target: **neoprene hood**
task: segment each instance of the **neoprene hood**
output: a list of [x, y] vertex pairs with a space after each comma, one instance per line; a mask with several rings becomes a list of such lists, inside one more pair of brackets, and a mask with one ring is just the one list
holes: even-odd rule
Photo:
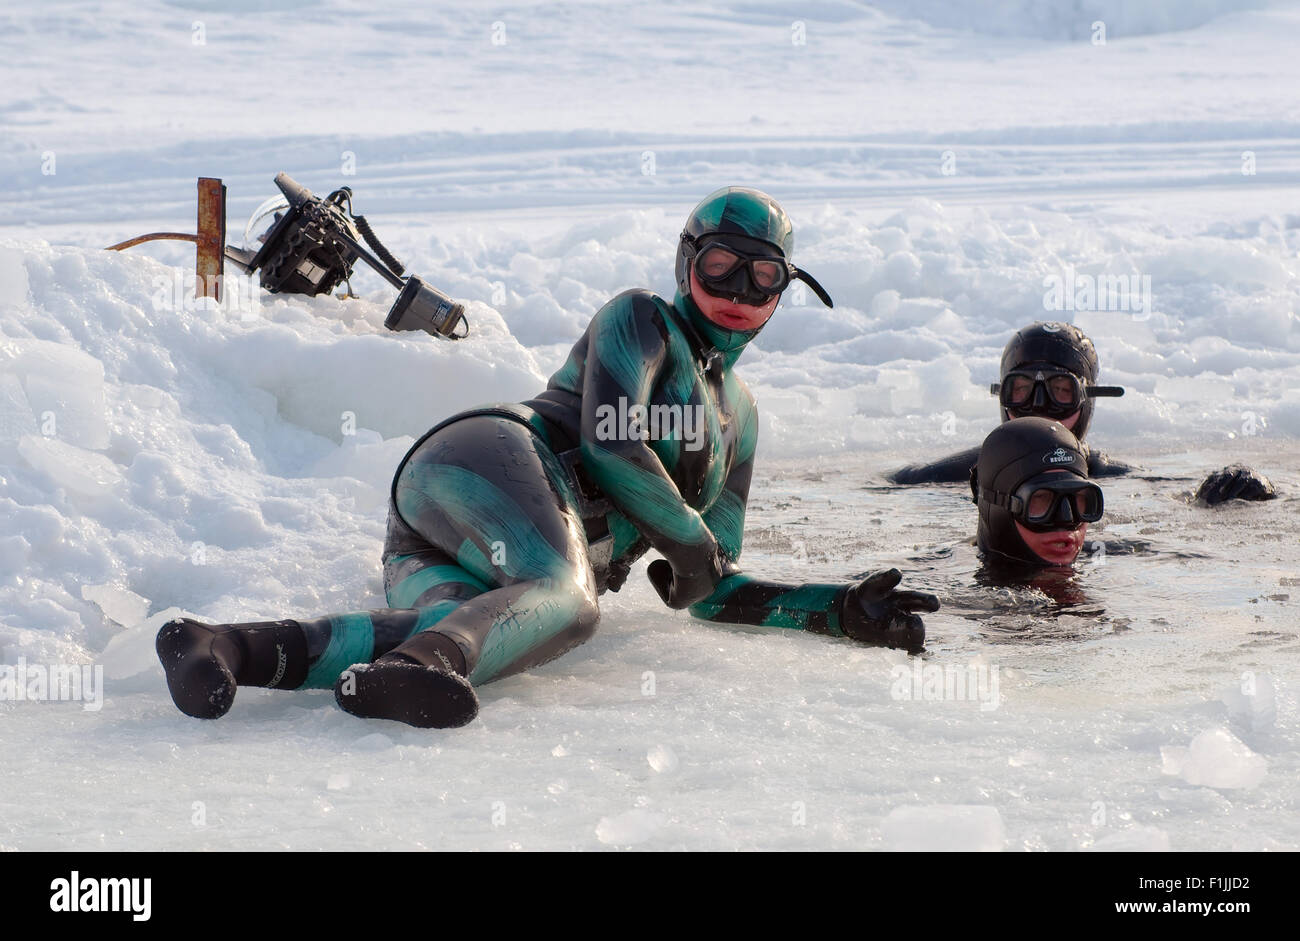
[[1053, 470], [1063, 470], [1088, 480], [1087, 456], [1076, 437], [1058, 422], [1038, 417], [1023, 417], [1004, 422], [987, 436], [980, 450], [978, 461], [971, 474], [972, 493], [979, 510], [977, 541], [979, 549], [985, 553], [1036, 566], [1049, 564], [1031, 550], [1021, 537], [1014, 518], [1005, 503], [998, 504], [999, 495], [1013, 494], [1019, 486], [1034, 477]]
[[[789, 261], [794, 246], [793, 229], [790, 219], [780, 205], [767, 194], [752, 188], [733, 186], [720, 189], [705, 197], [691, 212], [683, 228], [677, 247], [675, 270], [679, 296], [691, 299], [690, 269], [696, 250], [713, 237], [734, 236], [744, 249], [762, 246]], [[739, 352], [762, 328], [745, 331], [729, 329], [709, 321], [693, 303], [685, 306], [693, 324], [717, 349], [725, 353]], [[805, 281], [828, 307], [833, 305], [825, 290], [805, 272], [792, 267], [792, 277]]]
[[[1015, 333], [1004, 349], [999, 376], [1004, 382], [1009, 372], [1030, 366], [1051, 365], [1063, 368], [1074, 374], [1087, 385], [1096, 384], [1099, 371], [1098, 357], [1094, 344], [1079, 328], [1071, 324], [1056, 322], [1037, 322]], [[1093, 411], [1094, 404], [1091, 397], [1087, 397], [1079, 411], [1079, 417], [1073, 429], [1074, 436], [1080, 441], [1084, 441]], [[1011, 420], [1011, 416], [1005, 407], [1001, 409], [1003, 422]]]

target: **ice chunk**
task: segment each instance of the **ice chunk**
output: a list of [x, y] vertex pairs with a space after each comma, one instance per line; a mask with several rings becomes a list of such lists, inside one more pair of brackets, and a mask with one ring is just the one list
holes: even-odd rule
[[85, 496], [97, 497], [122, 488], [124, 480], [116, 464], [106, 457], [54, 438], [32, 435], [26, 435], [19, 440], [18, 453], [35, 469], [44, 473], [54, 481], [55, 485]]
[[1190, 784], [1222, 789], [1248, 789], [1256, 787], [1267, 774], [1267, 764], [1264, 758], [1256, 754], [1246, 745], [1224, 728], [1212, 728], [1197, 735], [1187, 747], [1161, 747], [1164, 774], [1179, 775]]
[[83, 585], [81, 589], [82, 598], [96, 604], [109, 619], [128, 628], [144, 619], [148, 616], [149, 600], [127, 589], [109, 584], [101, 585]]
[[653, 770], [660, 773], [671, 773], [678, 768], [679, 762], [675, 752], [666, 744], [657, 744], [649, 749], [647, 753], [647, 760]]
[[354, 749], [360, 751], [380, 751], [385, 750], [394, 746], [393, 740], [386, 735], [377, 732], [368, 734], [356, 740], [353, 744]]
[[21, 377], [29, 407], [40, 423], [53, 422], [52, 434], [79, 446], [95, 450], [106, 448], [109, 442], [105, 402], [105, 369], [101, 361], [79, 349], [50, 341], [31, 339], [16, 339], [0, 345], [0, 372]]
[[16, 375], [5, 373], [0, 375], [0, 444], [15, 444], [25, 435], [35, 434], [39, 431], [35, 414], [31, 408], [21, 382]]
[[1159, 398], [1182, 403], [1215, 403], [1233, 400], [1234, 386], [1231, 381], [1204, 374], [1196, 377], [1163, 377], [1157, 380], [1155, 387], [1155, 395]]
[[934, 804], [897, 807], [882, 821], [881, 828], [886, 844], [890, 849], [904, 851], [1001, 851], [1005, 841], [1003, 822], [997, 808], [985, 805]]
[[6, 247], [0, 249], [0, 309], [7, 307], [23, 307], [29, 302], [29, 281], [22, 251]]
[[163, 680], [163, 671], [155, 650], [155, 638], [162, 625], [175, 618], [191, 615], [179, 608], [171, 607], [137, 623], [112, 638], [97, 659], [103, 666], [106, 679], [111, 682], [113, 692], [158, 691]]
[[[355, 498], [357, 508], [362, 512], [369, 512], [386, 502], [393, 471], [412, 443], [411, 437], [402, 436], [384, 440], [380, 433], [359, 427], [354, 434], [345, 436], [341, 445], [317, 461], [306, 476], [331, 479], [330, 490]], [[341, 481], [336, 478], [350, 478], [360, 484]]]
[[596, 836], [602, 843], [623, 846], [641, 843], [651, 838], [666, 822], [666, 818], [661, 815], [641, 809], [636, 809], [613, 817], [602, 818], [596, 828]]

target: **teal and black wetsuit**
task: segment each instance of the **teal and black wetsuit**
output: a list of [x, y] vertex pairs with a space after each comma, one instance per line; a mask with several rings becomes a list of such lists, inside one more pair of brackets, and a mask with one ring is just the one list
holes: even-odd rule
[[[384, 558], [385, 591], [391, 608], [304, 621], [312, 664], [304, 685], [328, 688], [351, 663], [371, 660], [431, 629], [456, 642], [470, 683], [478, 684], [551, 659], [592, 636], [598, 616], [597, 594], [620, 587], [633, 561], [653, 547], [678, 571], [696, 571], [720, 547], [724, 576], [712, 594], [689, 609], [695, 616], [717, 621], [776, 626], [839, 635], [848, 584], [781, 584], [758, 580], [738, 570], [758, 426], [753, 397], [732, 369], [748, 337], [712, 324], [680, 293], [671, 304], [648, 291], [628, 291], [601, 308], [543, 393], [526, 403], [493, 405], [460, 413], [438, 424], [411, 448], [395, 475]], [[668, 432], [643, 438], [620, 422], [636, 405], [646, 408], [646, 430]]]

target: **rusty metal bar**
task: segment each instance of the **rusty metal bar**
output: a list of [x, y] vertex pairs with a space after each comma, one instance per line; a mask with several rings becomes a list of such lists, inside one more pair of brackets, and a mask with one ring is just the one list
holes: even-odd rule
[[197, 237], [196, 260], [196, 297], [202, 289], [203, 295], [219, 301], [224, 262], [224, 250], [226, 230], [225, 198], [226, 190], [220, 179], [200, 177], [198, 181]]
[[107, 250], [119, 251], [151, 240], [176, 240], [196, 243], [196, 276], [195, 297], [204, 296], [219, 300], [224, 268], [226, 227], [226, 188], [220, 179], [199, 177], [198, 181], [197, 218], [197, 234], [162, 232], [146, 234], [109, 246]]

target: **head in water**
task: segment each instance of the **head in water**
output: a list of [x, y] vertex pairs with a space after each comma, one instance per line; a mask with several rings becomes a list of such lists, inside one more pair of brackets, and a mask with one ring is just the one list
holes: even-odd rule
[[1029, 416], [1038, 416], [1059, 421], [1081, 441], [1085, 438], [1093, 412], [1094, 398], [1122, 396], [1123, 388], [1095, 385], [1099, 370], [1098, 356], [1092, 341], [1075, 325], [1056, 322], [1037, 322], [1018, 331], [1005, 346], [1001, 362], [1000, 381], [993, 389], [1001, 403], [1003, 421]]
[[709, 195], [695, 207], [685, 223], [677, 248], [676, 272], [679, 295], [694, 303], [687, 313], [715, 347], [725, 352], [742, 348], [767, 322], [792, 279], [804, 280], [827, 306], [833, 306], [829, 297], [817, 282], [789, 261], [793, 248], [793, 226], [783, 209], [769, 196], [757, 190], [743, 187], [725, 187]]
[[986, 437], [971, 477], [972, 495], [979, 509], [978, 548], [988, 556], [1035, 566], [1064, 566], [1073, 563], [1083, 545], [1089, 523], [1099, 520], [1103, 510], [1102, 490], [1088, 478], [1087, 459], [1076, 437], [1060, 423], [1035, 416], [1006, 421]]

